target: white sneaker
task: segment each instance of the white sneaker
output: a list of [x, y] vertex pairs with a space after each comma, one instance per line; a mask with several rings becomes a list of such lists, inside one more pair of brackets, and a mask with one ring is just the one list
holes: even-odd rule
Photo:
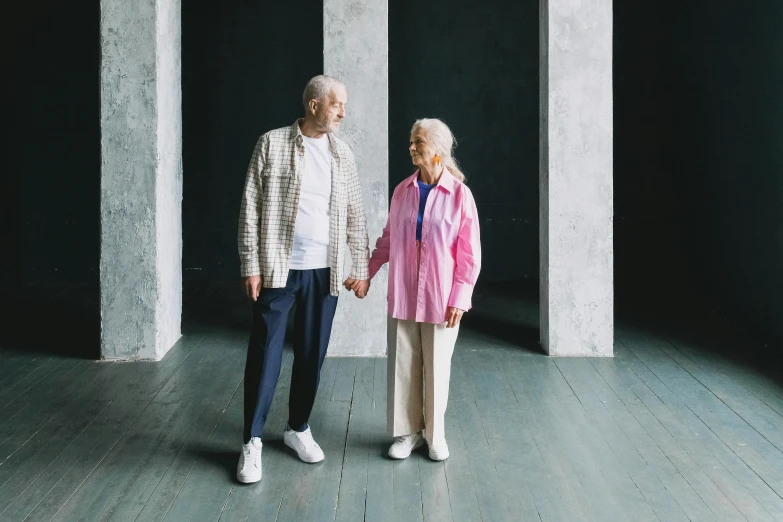
[[250, 442], [242, 446], [242, 450], [237, 467], [237, 479], [243, 483], [254, 483], [260, 481], [262, 477], [262, 465], [261, 461], [262, 443], [259, 437], [252, 437]]
[[394, 459], [404, 459], [410, 456], [411, 452], [424, 444], [424, 439], [419, 431], [418, 432], [413, 434], [397, 437], [395, 439], [388, 452], [389, 456]]
[[324, 460], [324, 454], [321, 448], [313, 439], [311, 431], [309, 426], [304, 432], [299, 432], [291, 430], [289, 426], [285, 426], [288, 428], [284, 433], [283, 438], [285, 445], [293, 449], [301, 460], [308, 463], [315, 463]]
[[429, 444], [429, 456], [431, 460], [438, 461], [443, 461], [449, 457], [449, 453], [448, 446], [445, 439], [438, 440], [439, 441]]

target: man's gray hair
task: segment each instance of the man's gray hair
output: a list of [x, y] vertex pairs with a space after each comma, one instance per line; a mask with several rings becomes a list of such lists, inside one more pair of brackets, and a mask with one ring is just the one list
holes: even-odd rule
[[318, 75], [309, 80], [304, 90], [302, 99], [303, 105], [306, 111], [309, 110], [309, 102], [314, 99], [319, 102], [324, 101], [335, 87], [345, 87], [340, 81], [333, 77], [326, 75]]

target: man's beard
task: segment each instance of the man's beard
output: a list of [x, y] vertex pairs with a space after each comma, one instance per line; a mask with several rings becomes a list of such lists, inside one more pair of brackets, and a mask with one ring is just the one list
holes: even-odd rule
[[333, 128], [332, 127], [332, 120], [328, 117], [324, 117], [326, 118], [320, 119], [317, 122], [320, 128], [323, 132], [329, 133], [334, 132]]

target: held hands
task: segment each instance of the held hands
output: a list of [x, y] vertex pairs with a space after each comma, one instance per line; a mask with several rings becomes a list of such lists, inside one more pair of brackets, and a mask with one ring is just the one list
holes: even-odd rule
[[254, 301], [257, 301], [259, 295], [261, 290], [261, 278], [258, 274], [253, 276], [245, 277], [243, 280], [243, 284], [244, 290], [246, 295]]
[[350, 291], [354, 291], [356, 297], [361, 299], [365, 297], [369, 291], [370, 283], [370, 279], [364, 280], [359, 280], [348, 277], [343, 283], [345, 288]]
[[446, 316], [447, 328], [451, 328], [455, 327], [459, 323], [464, 312], [464, 310], [455, 307], [449, 306], [446, 312]]
[[[366, 296], [370, 286], [370, 280], [358, 280], [348, 277], [343, 283], [345, 288], [350, 291], [354, 291], [355, 295], [360, 299]], [[456, 307], [448, 306], [446, 313], [447, 328], [453, 328], [458, 325], [465, 311]]]

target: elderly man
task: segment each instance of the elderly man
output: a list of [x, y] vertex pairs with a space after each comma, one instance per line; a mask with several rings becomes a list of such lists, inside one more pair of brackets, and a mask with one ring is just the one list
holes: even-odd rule
[[[369, 253], [365, 214], [354, 157], [348, 145], [334, 137], [345, 115], [347, 96], [345, 87], [336, 79], [323, 75], [310, 79], [303, 93], [305, 115], [291, 126], [270, 131], [258, 139], [249, 164], [239, 218], [238, 246], [245, 291], [253, 301], [253, 328], [248, 347], [244, 386], [244, 442], [237, 469], [239, 482], [252, 483], [261, 480], [261, 437], [280, 372], [287, 319], [292, 306], [296, 303], [293, 346], [294, 354], [289, 401], [289, 416], [283, 440], [304, 462], [313, 463], [324, 460], [323, 452], [312, 436], [308, 421], [314, 402], [322, 365], [327, 349], [341, 284], [354, 279], [359, 283], [352, 285], [357, 297], [364, 297], [369, 289], [368, 265]], [[352, 273], [342, 282], [342, 269], [347, 243], [352, 259]]]

